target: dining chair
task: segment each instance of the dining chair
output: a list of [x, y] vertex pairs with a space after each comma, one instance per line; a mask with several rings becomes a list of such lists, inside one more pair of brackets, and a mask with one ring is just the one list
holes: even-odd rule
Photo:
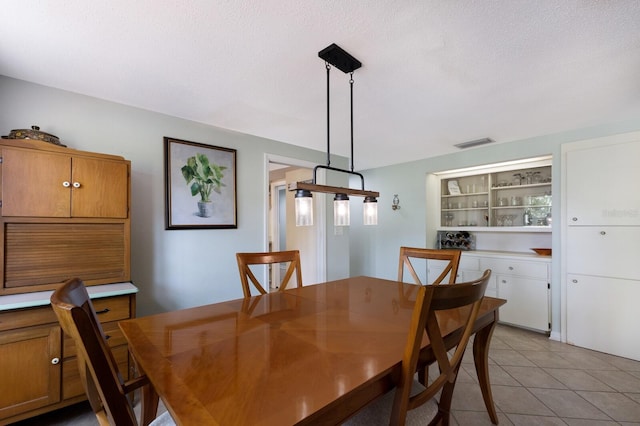
[[[471, 335], [491, 273], [488, 268], [479, 279], [454, 285], [434, 285], [422, 286], [418, 288], [407, 341], [403, 355], [400, 379], [395, 392], [390, 421], [391, 425], [404, 425], [408, 411], [425, 404], [441, 391], [437, 412], [429, 424], [449, 425], [450, 409], [456, 379], [467, 344]], [[437, 362], [439, 369], [439, 375], [423, 388], [416, 384], [414, 377], [420, 359]], [[446, 320], [440, 325], [437, 312], [458, 309], [453, 315], [459, 315], [466, 318], [462, 329], [453, 333], [447, 329]], [[420, 354], [423, 337], [426, 333], [431, 345], [427, 354]], [[416, 393], [411, 393], [417, 386], [420, 390]]]
[[84, 284], [80, 279], [75, 278], [67, 281], [53, 293], [50, 299], [52, 307], [64, 332], [72, 338], [77, 348], [77, 357], [81, 379], [88, 399], [100, 425], [137, 426], [136, 416], [130, 401], [131, 392], [141, 388], [141, 414], [140, 425], [145, 426], [175, 425], [168, 411], [156, 417], [159, 399], [158, 395], [146, 376], [142, 375], [128, 381], [124, 381], [108, 344], [92, 303]]
[[440, 275], [428, 284], [440, 284], [448, 274], [449, 276], [449, 284], [455, 283], [458, 268], [461, 256], [461, 250], [431, 249], [407, 247], [402, 246], [400, 249], [398, 272], [398, 281], [403, 281], [403, 276], [405, 265], [417, 285], [422, 283], [410, 259], [413, 258], [439, 260], [448, 262]]
[[[418, 275], [410, 258], [416, 259], [446, 261], [446, 265], [438, 277], [428, 284], [436, 285], [441, 284], [448, 274], [449, 277], [448, 284], [454, 284], [456, 280], [461, 254], [461, 250], [433, 249], [408, 247], [402, 246], [400, 250], [397, 281], [403, 282], [404, 269], [406, 268], [413, 278], [416, 284], [423, 284]], [[421, 365], [418, 370], [420, 383], [425, 384], [429, 371], [429, 365]]]
[[300, 255], [298, 250], [291, 250], [287, 251], [252, 253], [237, 253], [236, 255], [244, 296], [245, 297], [251, 297], [249, 279], [260, 294], [267, 294], [266, 290], [260, 283], [250, 268], [251, 265], [257, 265], [289, 263], [287, 270], [278, 287], [278, 291], [284, 291], [295, 273], [297, 287], [302, 287], [302, 279]]
[[[352, 426], [367, 425], [387, 417], [391, 426], [403, 426], [407, 421], [408, 411], [416, 410], [420, 418], [413, 417], [410, 424], [427, 424], [422, 416], [433, 416], [428, 425], [449, 425], [450, 411], [455, 384], [465, 350], [472, 332], [492, 270], [487, 269], [480, 279], [454, 285], [416, 285], [416, 296], [401, 365], [401, 372], [395, 390], [372, 402], [366, 406], [345, 424]], [[420, 362], [428, 363], [437, 362], [440, 373], [425, 385], [414, 379], [416, 369]], [[453, 330], [447, 328], [447, 321], [453, 314], [465, 321], [461, 329]], [[425, 333], [430, 343], [426, 352], [421, 353], [422, 342]], [[437, 396], [440, 391], [440, 395], [435, 412], [427, 403]], [[456, 310], [445, 314], [439, 311]], [[443, 320], [441, 325], [439, 321], [439, 315]]]

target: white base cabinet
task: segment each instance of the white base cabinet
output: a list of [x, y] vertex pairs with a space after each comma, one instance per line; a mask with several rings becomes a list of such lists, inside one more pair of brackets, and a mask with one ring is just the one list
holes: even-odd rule
[[[537, 331], [549, 333], [551, 328], [550, 307], [550, 271], [551, 257], [513, 254], [500, 252], [469, 251], [462, 254], [458, 272], [456, 282], [463, 282], [479, 278], [486, 269], [493, 270], [490, 282], [485, 294], [491, 297], [506, 299], [507, 303], [500, 308], [499, 317], [501, 322]], [[435, 261], [428, 261], [428, 275], [429, 281], [438, 276], [444, 268]]]
[[583, 275], [573, 274], [568, 274], [567, 293], [567, 343], [640, 361], [640, 340], [637, 336], [636, 328], [640, 317], [637, 306], [640, 299], [640, 281]]

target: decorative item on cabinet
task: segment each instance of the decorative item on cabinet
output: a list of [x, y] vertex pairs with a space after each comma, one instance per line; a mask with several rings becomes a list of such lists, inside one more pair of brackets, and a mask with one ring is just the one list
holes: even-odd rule
[[475, 235], [466, 231], [438, 231], [437, 237], [438, 249], [448, 249], [471, 250], [475, 250]]
[[27, 139], [38, 140], [54, 144], [60, 146], [65, 147], [67, 146], [62, 144], [57, 136], [44, 132], [40, 131], [40, 127], [36, 125], [32, 125], [30, 129], [17, 129], [11, 130], [8, 136], [4, 136], [1, 138], [8, 139]]

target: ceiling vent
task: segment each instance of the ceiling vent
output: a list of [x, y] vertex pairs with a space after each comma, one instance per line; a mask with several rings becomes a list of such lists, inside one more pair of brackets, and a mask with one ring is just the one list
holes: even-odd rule
[[477, 146], [491, 143], [495, 142], [493, 139], [489, 138], [483, 138], [481, 139], [480, 139], [464, 142], [457, 144], [453, 145], [456, 147], [460, 149], [464, 149]]

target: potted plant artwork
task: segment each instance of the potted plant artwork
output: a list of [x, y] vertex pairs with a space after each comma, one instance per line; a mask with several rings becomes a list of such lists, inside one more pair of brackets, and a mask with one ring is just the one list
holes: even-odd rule
[[213, 214], [213, 204], [211, 197], [211, 192], [221, 193], [221, 187], [226, 186], [222, 181], [224, 176], [223, 171], [227, 168], [224, 166], [220, 166], [210, 162], [207, 156], [196, 152], [196, 155], [188, 158], [187, 163], [181, 168], [182, 174], [188, 186], [189, 184], [192, 196], [200, 195], [200, 199], [198, 203], [199, 216], [204, 217], [211, 217]]

